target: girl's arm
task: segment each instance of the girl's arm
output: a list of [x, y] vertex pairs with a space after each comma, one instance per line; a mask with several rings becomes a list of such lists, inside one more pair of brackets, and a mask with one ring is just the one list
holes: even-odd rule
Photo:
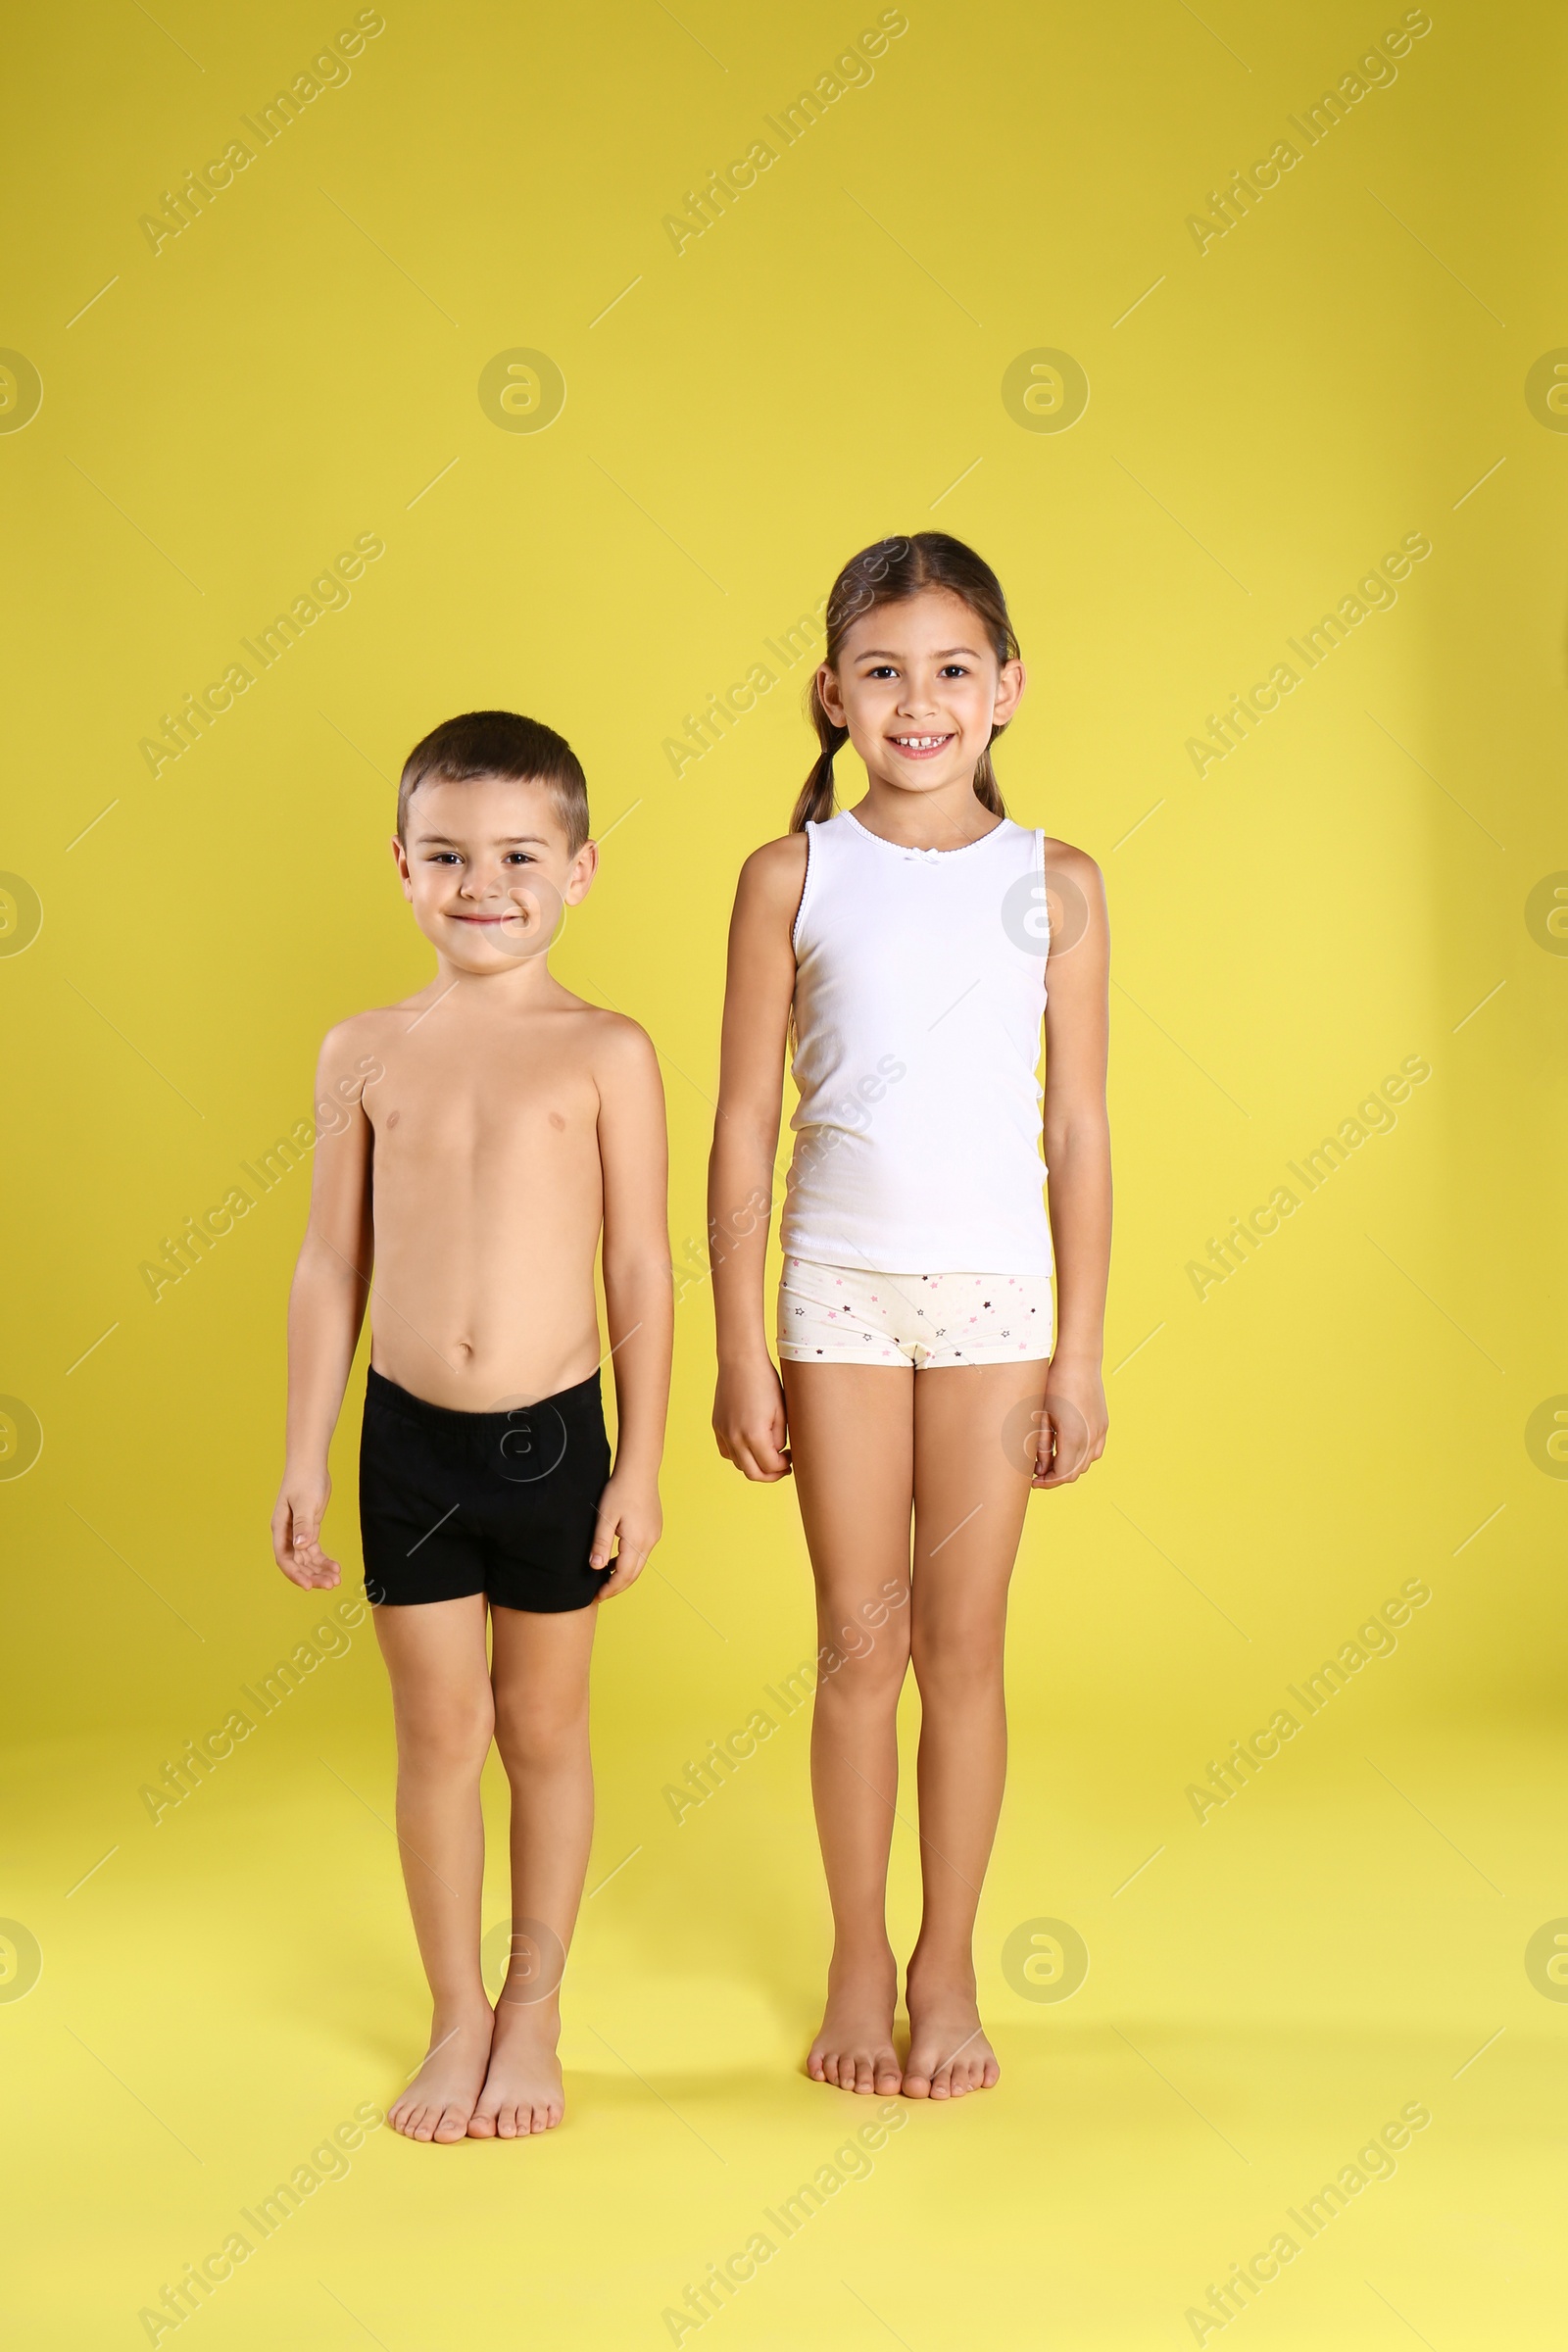
[[667, 1150], [664, 1101], [656, 1053], [646, 1033], [630, 1020], [609, 1015], [612, 1022], [595, 1070], [600, 1089], [599, 1142], [604, 1185], [603, 1270], [611, 1354], [615, 1383], [617, 1433], [613, 1471], [601, 1500], [591, 1554], [592, 1567], [614, 1567], [599, 1597], [609, 1598], [633, 1584], [662, 1532], [659, 1476], [670, 1381], [673, 1304], [667, 1219]]
[[373, 1075], [380, 1071], [372, 1056], [356, 1055], [356, 1022], [331, 1031], [323, 1045], [318, 1075], [318, 1132], [309, 1221], [291, 1289], [288, 1319], [288, 1389], [285, 1473], [270, 1526], [275, 1559], [283, 1573], [306, 1590], [338, 1585], [340, 1568], [320, 1547], [321, 1523], [331, 1489], [327, 1455], [364, 1317], [373, 1262], [370, 1189], [372, 1131], [362, 1101], [369, 1062]]
[[741, 871], [730, 934], [717, 1114], [710, 1167], [709, 1217], [718, 1361], [713, 1426], [720, 1452], [753, 1480], [774, 1482], [790, 1473], [784, 1396], [767, 1346], [763, 1285], [781, 1110], [784, 1056], [796, 977], [792, 931], [806, 878], [806, 837], [794, 834], [755, 852]]
[[1069, 902], [1074, 888], [1082, 897], [1084, 915], [1081, 931], [1074, 907], [1048, 958], [1047, 1057], [1044, 1138], [1056, 1279], [1057, 1331], [1048, 1380], [1036, 1486], [1054, 1487], [1070, 1483], [1103, 1453], [1107, 1424], [1102, 1366], [1111, 1226], [1110, 1146], [1105, 1095], [1108, 1032], [1108, 927], [1102, 878], [1093, 858], [1054, 840], [1047, 845], [1047, 862]]

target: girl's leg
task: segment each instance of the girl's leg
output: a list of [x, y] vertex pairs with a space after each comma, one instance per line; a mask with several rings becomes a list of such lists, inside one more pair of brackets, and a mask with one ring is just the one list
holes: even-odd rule
[[903, 2084], [906, 2094], [940, 2098], [993, 2085], [999, 2065], [979, 2023], [971, 1945], [976, 1911], [1000, 1810], [1005, 1768], [1004, 1643], [1007, 1590], [1030, 1490], [1027, 1463], [1003, 1442], [1007, 1415], [1044, 1396], [1047, 1367], [1043, 1361], [922, 1371], [915, 1379], [914, 1441], [915, 1525], [911, 1642], [922, 1711], [918, 1778], [923, 1890], [922, 1927], [906, 1980], [912, 2037]]
[[429, 2053], [416, 2079], [391, 2108], [388, 2119], [398, 2131], [417, 2139], [450, 2142], [463, 2138], [486, 2073], [491, 2018], [479, 1969], [483, 1832], [478, 1784], [493, 1731], [493, 1708], [486, 1652], [486, 1603], [483, 1594], [450, 1601], [375, 1608], [375, 1629], [391, 1681], [398, 1754], [397, 1829], [414, 1927], [434, 2005]]
[[819, 1639], [829, 1654], [819, 1664], [811, 1741], [812, 1791], [836, 1934], [823, 2025], [807, 2061], [812, 2078], [848, 2090], [897, 2092], [902, 2077], [892, 2038], [898, 1972], [885, 1928], [886, 1878], [898, 1781], [896, 1711], [909, 1657], [908, 1565], [912, 1498], [913, 1371], [901, 1366], [785, 1363], [783, 1369], [796, 1486], [816, 1583]]
[[496, 2007], [490, 2067], [467, 2128], [471, 2136], [516, 2136], [553, 2128], [564, 2116], [563, 2081], [556, 2051], [560, 2031], [559, 1985], [582, 1892], [593, 1828], [593, 1788], [589, 1740], [589, 1666], [598, 1607], [555, 1614], [497, 1607], [491, 1612], [496, 1739], [512, 1790], [511, 1855], [514, 1941], [507, 1979]]

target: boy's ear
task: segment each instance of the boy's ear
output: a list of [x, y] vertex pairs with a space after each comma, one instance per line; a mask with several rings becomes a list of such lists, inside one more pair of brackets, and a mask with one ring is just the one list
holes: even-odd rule
[[577, 906], [585, 898], [596, 876], [599, 865], [599, 845], [591, 839], [576, 854], [571, 863], [564, 896], [566, 906]]
[[398, 870], [405, 897], [412, 901], [412, 884], [406, 848], [400, 837], [394, 834], [389, 845]]

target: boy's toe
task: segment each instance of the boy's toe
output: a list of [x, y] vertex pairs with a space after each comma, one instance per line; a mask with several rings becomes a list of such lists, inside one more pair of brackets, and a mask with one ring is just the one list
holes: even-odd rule
[[439, 2119], [431, 2135], [435, 2140], [449, 2144], [466, 2136], [469, 2114], [462, 2108], [449, 2105], [441, 2110]]

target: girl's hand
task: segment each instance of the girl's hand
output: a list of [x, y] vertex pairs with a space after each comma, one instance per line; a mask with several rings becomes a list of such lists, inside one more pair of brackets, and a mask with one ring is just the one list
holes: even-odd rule
[[611, 1477], [601, 1498], [589, 1563], [596, 1571], [612, 1566], [613, 1572], [597, 1596], [602, 1600], [616, 1595], [635, 1582], [662, 1534], [662, 1522], [657, 1481], [617, 1472]]
[[322, 1519], [332, 1488], [326, 1468], [301, 1475], [287, 1470], [270, 1524], [275, 1562], [289, 1579], [304, 1590], [332, 1589], [340, 1583], [340, 1565], [322, 1551], [319, 1540]]
[[754, 1482], [773, 1483], [791, 1474], [786, 1410], [782, 1385], [769, 1357], [741, 1367], [720, 1366], [711, 1422], [720, 1453]]
[[1036, 1489], [1057, 1488], [1075, 1481], [1102, 1454], [1109, 1421], [1099, 1361], [1085, 1358], [1071, 1359], [1057, 1355], [1050, 1365], [1040, 1430], [1036, 1468], [1031, 1484]]

